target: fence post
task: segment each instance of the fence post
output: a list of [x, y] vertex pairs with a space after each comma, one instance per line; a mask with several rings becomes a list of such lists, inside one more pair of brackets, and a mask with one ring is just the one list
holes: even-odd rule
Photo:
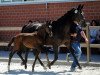
[[86, 32], [88, 40], [87, 45], [87, 63], [91, 62], [90, 61], [90, 53], [91, 55], [90, 46], [90, 37], [89, 32], [90, 34], [89, 25], [87, 25], [86, 28]]

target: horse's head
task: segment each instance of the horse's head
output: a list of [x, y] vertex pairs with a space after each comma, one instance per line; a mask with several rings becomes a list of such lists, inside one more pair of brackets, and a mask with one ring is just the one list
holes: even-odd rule
[[46, 28], [45, 26], [46, 32], [47, 33], [48, 33], [51, 38], [53, 35], [52, 30], [51, 21], [47, 21], [46, 24]]
[[72, 21], [77, 21], [79, 24], [85, 21], [84, 15], [82, 14], [84, 14], [82, 10], [84, 5], [81, 5], [81, 4], [76, 8], [74, 8], [69, 11], [72, 15], [71, 14]]

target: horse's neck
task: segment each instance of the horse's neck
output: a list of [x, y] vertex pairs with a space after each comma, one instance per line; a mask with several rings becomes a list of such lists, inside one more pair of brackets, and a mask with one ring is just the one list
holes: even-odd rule
[[56, 25], [52, 27], [53, 29], [53, 37], [56, 38], [63, 40], [66, 39], [67, 36], [69, 36], [70, 29], [70, 25], [73, 24], [71, 22], [67, 22], [63, 25]]
[[40, 30], [39, 29], [37, 34], [40, 39], [45, 40], [46, 33], [47, 32], [43, 29]]

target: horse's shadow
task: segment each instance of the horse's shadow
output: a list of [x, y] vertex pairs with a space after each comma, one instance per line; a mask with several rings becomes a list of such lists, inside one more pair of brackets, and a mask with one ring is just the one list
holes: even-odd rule
[[[22, 70], [10, 70], [8, 73], [8, 71], [3, 74], [23, 74], [36, 75], [57, 75], [61, 73], [64, 73], [69, 72], [65, 70], [61, 72], [57, 72], [49, 71], [51, 72], [43, 71], [34, 71], [34, 72]], [[71, 73], [67, 73], [69, 74], [65, 74], [68, 75], [73, 75]]]
[[22, 70], [11, 70], [8, 72], [3, 73], [6, 74], [23, 74], [36, 75], [56, 75], [58, 74], [52, 71], [48, 72], [44, 71], [34, 71], [34, 72]]

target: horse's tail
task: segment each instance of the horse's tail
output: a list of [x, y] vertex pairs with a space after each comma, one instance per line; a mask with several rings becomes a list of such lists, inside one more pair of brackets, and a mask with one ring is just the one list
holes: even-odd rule
[[7, 47], [7, 50], [10, 50], [10, 48], [13, 42], [15, 37], [13, 37], [9, 43]]

